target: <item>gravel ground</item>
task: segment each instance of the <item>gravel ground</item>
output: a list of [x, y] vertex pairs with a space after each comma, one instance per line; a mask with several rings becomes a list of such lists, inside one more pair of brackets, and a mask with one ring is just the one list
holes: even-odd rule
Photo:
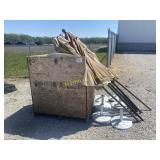
[[[135, 123], [130, 129], [123, 131], [114, 129], [109, 125], [98, 125], [94, 123], [91, 119], [87, 122], [83, 120], [78, 119], [66, 118], [50, 116], [40, 116], [34, 117], [32, 113], [32, 102], [31, 98], [29, 80], [27, 79], [6, 79], [5, 82], [11, 83], [16, 85], [17, 91], [5, 94], [5, 109], [4, 132], [4, 138], [7, 139], [66, 139], [101, 139], [116, 140], [139, 139], [156, 139], [156, 70], [155, 66], [156, 54], [116, 54], [113, 61], [113, 67], [119, 67], [119, 78], [122, 83], [127, 85], [129, 89], [135, 92], [137, 96], [141, 98], [145, 102], [152, 108], [152, 111], [145, 111], [141, 114], [146, 121], [139, 123]], [[140, 109], [146, 109], [140, 105]]]

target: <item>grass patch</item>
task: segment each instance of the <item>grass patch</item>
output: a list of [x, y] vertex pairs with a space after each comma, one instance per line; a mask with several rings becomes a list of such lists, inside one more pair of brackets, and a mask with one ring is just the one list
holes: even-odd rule
[[27, 54], [21, 53], [14, 54], [10, 53], [6, 53], [4, 56], [4, 73], [5, 77], [28, 77], [27, 62], [26, 60]]
[[96, 54], [99, 60], [102, 64], [106, 65], [107, 57], [108, 48], [106, 47], [101, 47], [96, 50]]
[[[5, 53], [4, 56], [4, 76], [5, 78], [14, 77], [28, 77], [28, 73], [27, 60], [28, 53]], [[38, 52], [40, 53], [35, 52], [37, 53], [32, 53], [35, 54], [45, 54], [47, 53]]]
[[106, 65], [107, 56], [106, 58], [107, 54], [108, 53], [103, 52], [101, 53], [96, 53], [97, 56], [99, 60], [102, 64]]
[[107, 53], [108, 52], [108, 48], [106, 47], [100, 47], [102, 48], [98, 48], [96, 51], [96, 53], [104, 53], [102, 52]]
[[[14, 77], [28, 77], [27, 58], [26, 57], [28, 56], [28, 52], [23, 51], [21, 52], [13, 53], [11, 49], [9, 52], [5, 52], [4, 57], [4, 76], [5, 78]], [[106, 65], [107, 48], [106, 47], [102, 48], [102, 47], [98, 49], [97, 48], [96, 54], [99, 60], [105, 65]], [[49, 52], [43, 52], [35, 51], [37, 52], [32, 52], [32, 55], [46, 54]]]

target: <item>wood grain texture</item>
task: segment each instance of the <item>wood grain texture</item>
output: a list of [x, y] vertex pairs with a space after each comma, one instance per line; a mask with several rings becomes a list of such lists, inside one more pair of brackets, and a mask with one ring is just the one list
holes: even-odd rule
[[56, 54], [41, 56], [32, 56], [28, 57], [28, 66], [30, 74], [30, 80], [32, 92], [33, 105], [33, 109], [35, 113], [41, 113], [55, 115], [83, 118], [87, 118], [91, 113], [94, 97], [94, 88], [92, 87], [88, 88], [88, 87], [82, 85], [81, 83], [83, 79], [85, 71], [85, 59], [81, 57], [74, 56], [65, 54], [55, 53]]

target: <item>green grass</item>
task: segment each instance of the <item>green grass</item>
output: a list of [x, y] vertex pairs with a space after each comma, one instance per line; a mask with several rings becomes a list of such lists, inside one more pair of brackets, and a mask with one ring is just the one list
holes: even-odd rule
[[108, 53], [107, 47], [102, 47], [98, 49], [97, 48], [96, 54], [98, 58], [102, 64], [106, 65], [107, 55], [107, 51]]
[[[5, 78], [14, 77], [28, 77], [27, 58], [28, 54], [29, 53], [24, 51], [23, 53], [18, 52], [16, 53], [12, 53], [12, 50], [8, 51], [10, 52], [5, 52], [4, 57], [4, 74]], [[96, 54], [100, 61], [105, 65], [106, 65], [106, 56], [107, 48], [99, 48], [98, 50], [97, 48]], [[41, 54], [46, 54], [49, 52], [32, 52], [33, 55], [38, 54], [36, 55]]]
[[104, 51], [104, 53], [108, 52], [108, 48], [106, 47], [101, 47], [97, 49], [96, 52], [97, 53], [103, 53]]
[[[5, 53], [4, 56], [4, 74], [5, 78], [14, 77], [28, 77], [27, 59], [28, 53]], [[35, 54], [45, 54], [47, 53], [38, 52], [40, 53], [35, 52], [37, 53], [32, 53]]]
[[104, 61], [106, 58], [106, 53], [104, 52], [100, 53], [97, 54], [96, 52], [96, 54], [98, 58], [101, 63], [104, 63]]
[[4, 73], [5, 77], [24, 77], [28, 76], [27, 65], [26, 60], [27, 54], [19, 53], [15, 54], [9, 53], [5, 53], [4, 58]]

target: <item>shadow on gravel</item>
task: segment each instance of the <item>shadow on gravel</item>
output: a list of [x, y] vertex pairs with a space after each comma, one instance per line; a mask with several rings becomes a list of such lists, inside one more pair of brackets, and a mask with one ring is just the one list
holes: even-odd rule
[[71, 135], [79, 131], [86, 130], [91, 126], [91, 124], [90, 119], [87, 123], [85, 120], [73, 118], [68, 118], [52, 116], [46, 116], [42, 115], [34, 116], [32, 110], [32, 105], [28, 105], [30, 106], [25, 106], [21, 109], [9, 117], [4, 120], [4, 132], [9, 134], [16, 135], [20, 135], [20, 136], [32, 138], [36, 139], [40, 139], [46, 140], [51, 138], [56, 139], [60, 139], [64, 137], [65, 136]]
[[[83, 131], [87, 130], [90, 126], [99, 127], [106, 126], [111, 127], [111, 124], [109, 124], [95, 123], [91, 118], [87, 121], [83, 119], [73, 118], [68, 118], [55, 116], [41, 115], [39, 114], [35, 116], [33, 115], [32, 106], [33, 105], [27, 105], [29, 106], [25, 106], [21, 109], [15, 113], [4, 120], [4, 132], [13, 135], [18, 135], [23, 137], [27, 137], [35, 139], [43, 140], [54, 139], [64, 139], [66, 135], [67, 136], [74, 134], [79, 131]], [[114, 110], [114, 115], [111, 111], [109, 115], [114, 116], [115, 112]], [[123, 114], [129, 116], [127, 112]], [[119, 112], [115, 114], [119, 114]]]

